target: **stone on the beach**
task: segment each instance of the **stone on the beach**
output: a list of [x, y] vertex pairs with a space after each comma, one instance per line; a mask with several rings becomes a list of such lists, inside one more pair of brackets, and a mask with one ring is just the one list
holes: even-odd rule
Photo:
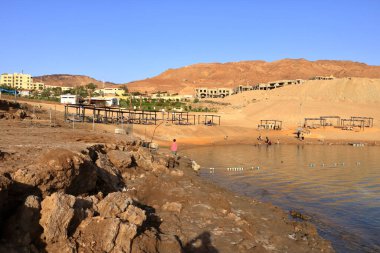
[[129, 205], [126, 211], [122, 213], [118, 216], [122, 221], [127, 221], [138, 226], [141, 226], [146, 219], [145, 211], [133, 205]]
[[132, 166], [132, 156], [130, 153], [118, 150], [112, 150], [107, 153], [108, 157], [112, 164], [121, 170], [122, 172]]
[[50, 252], [69, 253], [77, 253], [77, 247], [75, 242], [69, 239], [65, 239], [67, 240], [63, 240], [56, 242], [47, 244], [45, 248], [46, 252]]
[[109, 252], [113, 253], [124, 252], [130, 252], [131, 241], [135, 236], [137, 232], [137, 227], [133, 224], [123, 222], [118, 218], [91, 217], [85, 220], [80, 224], [76, 231], [74, 235], [75, 240], [78, 246], [78, 252]]
[[133, 152], [133, 156], [138, 166], [146, 170], [151, 170], [152, 168], [152, 164], [153, 158], [151, 154], [148, 149], [140, 146], [136, 152]]
[[173, 176], [182, 177], [184, 174], [185, 173], [181, 170], [173, 170], [169, 173]]
[[53, 193], [52, 195], [47, 197], [42, 201], [41, 206], [41, 218], [39, 222], [43, 229], [43, 236], [47, 243], [53, 243], [62, 240], [66, 240], [68, 237], [68, 228], [70, 223], [74, 216], [74, 209], [75, 197], [73, 196], [61, 193]]
[[132, 200], [129, 196], [129, 193], [125, 192], [115, 192], [108, 194], [105, 198], [98, 203], [97, 208], [100, 215], [100, 216], [105, 217], [116, 217], [127, 210], [128, 206], [132, 204]]
[[157, 173], [155, 174], [169, 173], [169, 172], [168, 168], [162, 165], [158, 164], [152, 164], [152, 172]]
[[162, 207], [162, 209], [168, 211], [172, 212], [176, 212], [180, 213], [182, 208], [182, 204], [178, 202], [166, 202]]
[[191, 163], [192, 169], [197, 172], [198, 171], [199, 171], [201, 166], [200, 165], [196, 163], [197, 162], [193, 160]]
[[170, 235], [162, 234], [161, 236], [160, 234], [160, 239], [158, 247], [158, 252], [183, 252], [183, 250], [177, 239], [176, 239], [174, 235]]
[[26, 168], [22, 168], [13, 173], [12, 176], [13, 180], [30, 186], [37, 187], [41, 192], [43, 196], [47, 196], [55, 192], [64, 192], [75, 195], [87, 192], [93, 190], [96, 185], [96, 172], [95, 167], [80, 154], [72, 153], [74, 152], [62, 148], [58, 148], [47, 151], [39, 157], [37, 163], [31, 165]]
[[98, 182], [99, 186], [103, 191], [108, 192], [112, 192], [117, 191], [121, 188], [122, 188], [124, 184], [120, 170], [115, 167], [110, 161], [107, 156], [107, 155], [100, 152], [97, 152], [97, 157], [96, 164], [98, 168], [97, 169]]
[[21, 119], [23, 119], [27, 117], [27, 113], [23, 110], [22, 109], [18, 109], [14, 114], [15, 117]]

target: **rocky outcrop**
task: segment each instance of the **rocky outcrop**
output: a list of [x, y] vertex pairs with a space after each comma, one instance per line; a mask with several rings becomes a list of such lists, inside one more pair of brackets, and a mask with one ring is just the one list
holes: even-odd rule
[[113, 165], [108, 158], [109, 157], [105, 154], [98, 152], [97, 155], [96, 166], [98, 167], [97, 171], [98, 179], [98, 183], [102, 189], [106, 192], [112, 192], [117, 191], [123, 188], [124, 186], [123, 180], [122, 177], [120, 170]]
[[66, 253], [89, 252], [143, 252], [147, 253], [168, 252], [217, 252], [215, 245], [226, 252], [265, 252], [269, 251], [284, 252], [332, 252], [330, 246], [320, 239], [315, 231], [305, 224], [289, 223], [283, 213], [245, 199], [241, 200], [236, 195], [225, 192], [200, 180], [191, 168], [191, 162], [179, 160], [175, 169], [170, 169], [165, 166], [167, 156], [152, 155], [147, 149], [139, 147], [135, 141], [129, 144], [107, 145], [94, 145], [76, 153], [65, 149], [53, 149], [38, 156], [36, 162], [19, 169], [9, 175], [0, 175], [0, 217], [3, 221], [0, 232], [0, 252], [26, 252], [62, 252]]
[[111, 163], [116, 167], [122, 172], [133, 166], [133, 158], [131, 153], [119, 150], [112, 150], [107, 153], [107, 154]]
[[96, 186], [97, 178], [97, 170], [93, 163], [90, 162], [88, 158], [80, 154], [74, 153], [66, 149], [59, 148], [48, 151], [38, 158], [37, 163], [21, 169], [17, 170], [12, 176], [15, 181], [38, 188], [44, 196], [49, 195], [55, 192], [64, 192], [76, 195], [94, 190]]
[[132, 204], [132, 199], [130, 198], [129, 197], [127, 193], [123, 192], [116, 192], [108, 194], [97, 206], [97, 209], [100, 215], [104, 217], [115, 217], [120, 214], [124, 212], [127, 208], [128, 206]]
[[[120, 192], [115, 192], [108, 195], [96, 205], [92, 200], [98, 198], [80, 198], [62, 193], [55, 193], [45, 198], [42, 203], [40, 224], [43, 228], [43, 239], [48, 245], [47, 249], [52, 252], [56, 249], [62, 248], [64, 252], [130, 252], [130, 247], [132, 239], [136, 236], [138, 228], [142, 225], [146, 218], [144, 211], [132, 204], [132, 200], [124, 193]], [[94, 206], [97, 211], [94, 213]]]
[[68, 237], [68, 230], [70, 223], [74, 216], [74, 211], [75, 197], [61, 193], [53, 193], [52, 195], [47, 197], [42, 201], [41, 218], [40, 223], [43, 228], [43, 234], [44, 240], [48, 243], [53, 243], [66, 240]]
[[121, 252], [130, 252], [130, 247], [132, 239], [134, 238], [137, 232], [137, 227], [136, 225], [125, 222], [122, 221], [118, 218], [93, 217], [85, 220], [80, 224], [74, 236], [75, 239], [79, 245], [78, 250], [80, 252], [112, 252], [116, 253]]

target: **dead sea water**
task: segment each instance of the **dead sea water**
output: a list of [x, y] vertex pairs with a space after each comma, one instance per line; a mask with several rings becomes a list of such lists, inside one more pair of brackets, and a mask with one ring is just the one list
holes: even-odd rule
[[183, 153], [195, 160], [202, 166], [201, 175], [230, 190], [264, 201], [270, 202], [281, 207], [285, 210], [294, 209], [311, 217], [310, 221], [316, 225], [321, 236], [331, 241], [335, 250], [339, 252], [380, 252], [380, 147], [367, 147], [312, 145], [280, 145], [271, 146], [235, 145], [191, 148], [183, 151]]

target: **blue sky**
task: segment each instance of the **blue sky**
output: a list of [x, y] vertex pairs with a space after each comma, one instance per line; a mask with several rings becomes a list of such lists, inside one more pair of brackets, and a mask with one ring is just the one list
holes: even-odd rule
[[247, 60], [262, 60], [271, 61], [287, 58], [305, 58], [309, 60], [330, 59], [359, 61], [372, 65], [380, 65], [380, 0], [257, 0], [108, 0], [67, 0], [63, 1], [35, 0], [0, 0], [0, 72], [23, 72], [35, 75], [67, 73], [88, 75], [101, 80], [117, 82], [125, 82], [153, 77], [169, 68], [176, 68], [202, 62], [225, 62]]

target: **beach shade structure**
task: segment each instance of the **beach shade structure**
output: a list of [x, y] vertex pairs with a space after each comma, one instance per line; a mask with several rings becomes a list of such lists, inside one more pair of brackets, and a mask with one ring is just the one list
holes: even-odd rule
[[277, 130], [281, 130], [282, 128], [282, 124], [283, 122], [279, 120], [260, 120], [260, 125], [258, 125], [259, 128], [270, 129]]
[[360, 127], [360, 129], [364, 130], [365, 126], [365, 120], [363, 119], [355, 119], [349, 118], [351, 119], [341, 119], [341, 124], [342, 128], [348, 130], [352, 130], [353, 127]]
[[[163, 118], [158, 118], [163, 112], [155, 111], [136, 111], [123, 108], [116, 107], [100, 106], [84, 104], [65, 104], [65, 110], [64, 117], [65, 121], [78, 121], [83, 122], [87, 120], [89, 122], [110, 124], [121, 124], [125, 123], [138, 124], [151, 124], [156, 125], [158, 121], [163, 120]], [[74, 113], [70, 113], [70, 109], [75, 111]]]
[[198, 115], [198, 124], [204, 124], [209, 126], [216, 125], [220, 125], [221, 123], [221, 116], [217, 115], [208, 114], [204, 115]]
[[184, 125], [195, 125], [196, 119], [195, 115], [190, 115], [189, 112], [167, 112], [167, 121], [171, 121], [173, 123], [171, 124]]
[[318, 118], [305, 118], [304, 123], [304, 127], [313, 128], [317, 128], [322, 126], [325, 127], [326, 123], [326, 119], [324, 119], [320, 117]]
[[370, 117], [365, 117], [351, 116], [351, 119], [356, 120], [364, 120], [364, 126], [367, 127], [373, 127], [373, 124], [374, 118]]
[[325, 121], [322, 122], [320, 122], [324, 124], [324, 126], [334, 126], [339, 127], [341, 122], [341, 117], [339, 116], [321, 116], [319, 117]]

